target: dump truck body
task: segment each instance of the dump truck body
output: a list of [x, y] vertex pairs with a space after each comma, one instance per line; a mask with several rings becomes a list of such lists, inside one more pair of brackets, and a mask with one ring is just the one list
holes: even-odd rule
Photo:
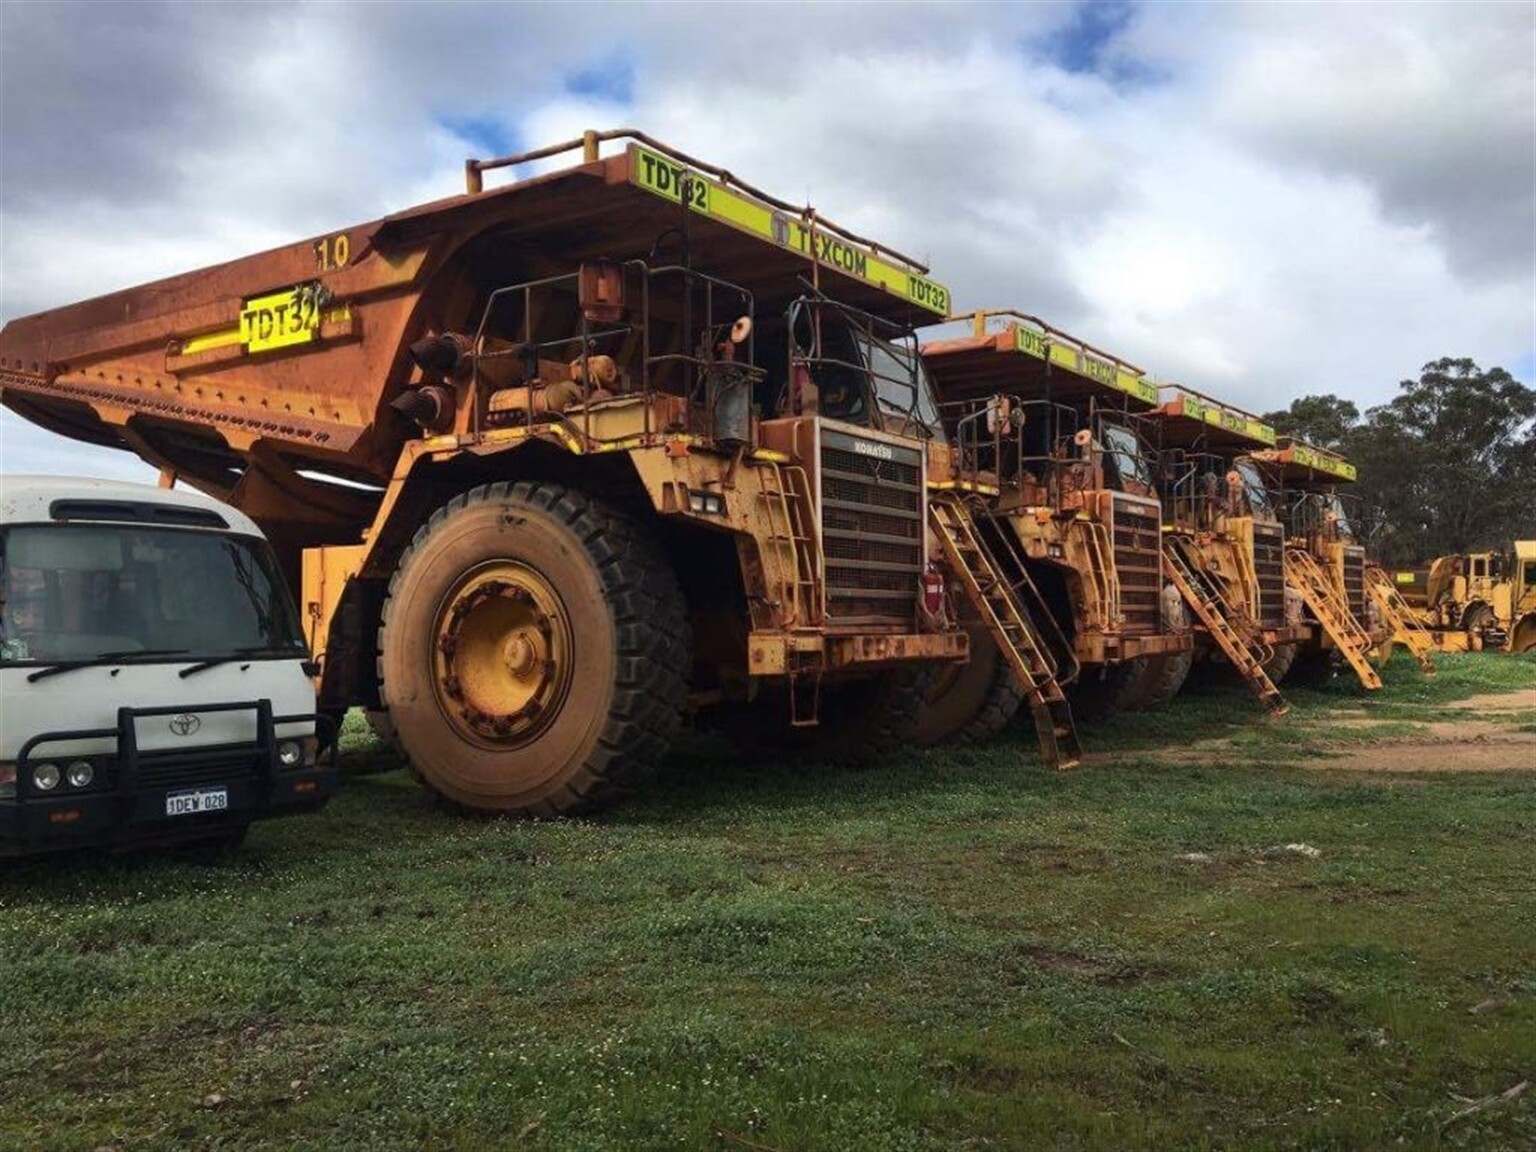
[[[471, 163], [470, 193], [184, 276], [11, 322], [0, 335], [0, 400], [36, 423], [81, 440], [133, 450], [164, 472], [240, 507], [267, 531], [304, 603], [324, 707], [388, 708], [404, 749], [438, 793], [469, 807], [551, 813], [601, 799], [657, 760], [683, 709], [763, 703], [792, 731], [814, 726], [825, 705], [878, 716], [886, 704], [853, 707], [854, 684], [967, 655], [965, 631], [918, 611], [929, 551], [926, 514], [929, 456], [940, 452], [910, 325], [948, 311], [948, 294], [919, 264], [633, 132], [599, 134], [506, 161]], [[580, 163], [485, 192], [479, 172], [581, 150]]]

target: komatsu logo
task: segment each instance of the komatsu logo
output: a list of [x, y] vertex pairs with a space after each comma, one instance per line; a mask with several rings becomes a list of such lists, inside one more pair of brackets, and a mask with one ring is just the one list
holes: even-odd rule
[[883, 460], [894, 460], [895, 456], [894, 449], [888, 445], [854, 439], [852, 443], [855, 454], [872, 457]]

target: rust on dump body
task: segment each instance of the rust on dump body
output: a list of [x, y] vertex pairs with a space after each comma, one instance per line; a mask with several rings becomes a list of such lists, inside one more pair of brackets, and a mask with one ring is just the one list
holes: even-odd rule
[[[156, 467], [249, 511], [268, 529], [302, 545], [352, 542], [371, 519], [407, 441], [420, 438], [421, 429], [390, 406], [413, 382], [412, 342], [429, 333], [470, 330], [499, 286], [562, 274], [583, 261], [663, 260], [736, 283], [753, 293], [760, 316], [783, 308], [810, 283], [834, 283], [841, 301], [895, 319], [923, 322], [948, 309], [948, 296], [920, 264], [781, 202], [635, 132], [603, 133], [505, 161], [471, 161], [470, 188], [480, 187], [481, 172], [581, 148], [581, 163], [486, 191], [466, 193], [232, 261], [11, 321], [0, 334], [0, 402], [32, 422], [81, 441], [131, 450]], [[628, 139], [624, 150], [599, 158], [598, 140]], [[710, 184], [690, 179], [695, 167], [713, 174]]]

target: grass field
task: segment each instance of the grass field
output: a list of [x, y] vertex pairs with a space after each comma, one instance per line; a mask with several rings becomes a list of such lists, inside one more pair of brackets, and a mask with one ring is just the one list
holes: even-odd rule
[[[401, 770], [361, 774], [388, 755], [353, 731], [346, 791], [321, 815], [258, 827], [237, 858], [209, 868], [165, 856], [33, 862], [0, 873], [0, 1144], [16, 1148], [1010, 1149], [1536, 1147], [1536, 1094], [1497, 1099], [1536, 1073], [1536, 771], [1440, 772], [1476, 747], [1536, 766], [1536, 658], [1449, 657], [1431, 682], [1400, 657], [1376, 699], [1342, 684], [1292, 693], [1293, 714], [1269, 724], [1239, 690], [1182, 697], [1165, 715], [1119, 719], [1084, 732], [1094, 763], [1070, 776], [1045, 774], [1026, 730], [985, 748], [914, 754], [878, 770], [851, 773], [804, 763], [748, 768], [702, 740], [679, 753], [647, 793], [596, 820], [537, 823], [463, 820], [435, 811]], [[1456, 708], [1458, 699], [1518, 691], [1503, 710]]]

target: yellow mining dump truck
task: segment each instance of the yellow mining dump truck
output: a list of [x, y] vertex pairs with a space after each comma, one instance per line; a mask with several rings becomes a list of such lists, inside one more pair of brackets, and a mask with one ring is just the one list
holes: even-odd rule
[[1255, 454], [1274, 447], [1274, 430], [1251, 415], [1179, 385], [1163, 385], [1159, 393], [1159, 431], [1162, 448], [1160, 478], [1165, 526], [1163, 542], [1165, 570], [1190, 609], [1197, 628], [1197, 657], [1228, 662], [1271, 714], [1281, 715], [1289, 708], [1275, 683], [1283, 677], [1308, 633], [1300, 599], [1287, 593], [1285, 532], [1278, 516], [1275, 493]]
[[[1147, 441], [1147, 415], [1157, 408], [1158, 394], [1141, 369], [1023, 313], [976, 312], [969, 335], [924, 343], [923, 351], [955, 462], [951, 481], [973, 492], [985, 538], [1010, 580], [1028, 588], [1042, 626], [1055, 638], [1061, 669], [1077, 671], [1070, 698], [1078, 715], [1158, 706], [1175, 695], [1190, 667], [1194, 640], [1183, 604], [1167, 585], [1162, 558], [1155, 452]], [[987, 730], [1006, 720], [1014, 682], [987, 636], [973, 627], [971, 662], [947, 677], [947, 691], [930, 703], [920, 731], [930, 741], [961, 731]]]
[[[1502, 650], [1520, 653], [1536, 651], [1536, 540], [1515, 541], [1511, 551], [1444, 556], [1433, 561], [1426, 572], [1398, 572], [1393, 581], [1413, 610], [1414, 621], [1428, 632], [1434, 647], [1441, 651]], [[1410, 624], [1399, 633], [1400, 637], [1412, 629]]]
[[[1279, 478], [1287, 532], [1286, 575], [1289, 588], [1305, 602], [1313, 634], [1299, 647], [1290, 678], [1320, 680], [1339, 660], [1348, 665], [1368, 689], [1380, 686], [1373, 666], [1391, 657], [1394, 629], [1391, 623], [1405, 607], [1369, 562], [1337, 486], [1355, 482], [1356, 467], [1338, 454], [1282, 435], [1273, 449], [1254, 453]], [[1426, 638], [1415, 633], [1407, 644], [1426, 671], [1433, 672]]]
[[[877, 752], [909, 739], [919, 697], [916, 670], [967, 658], [967, 634], [938, 611], [926, 527], [930, 451], [943, 451], [910, 327], [949, 313], [949, 293], [919, 263], [627, 129], [467, 167], [467, 193], [215, 267], [10, 322], [0, 334], [0, 400], [55, 433], [133, 451], [162, 470], [247, 512], [273, 540], [307, 615], [324, 710], [360, 705], [385, 714], [408, 760], [435, 793], [471, 809], [558, 814], [628, 787], [663, 755], [686, 710], [743, 711], [756, 731], [830, 755]], [[569, 165], [486, 190], [483, 172], [569, 156]]]

